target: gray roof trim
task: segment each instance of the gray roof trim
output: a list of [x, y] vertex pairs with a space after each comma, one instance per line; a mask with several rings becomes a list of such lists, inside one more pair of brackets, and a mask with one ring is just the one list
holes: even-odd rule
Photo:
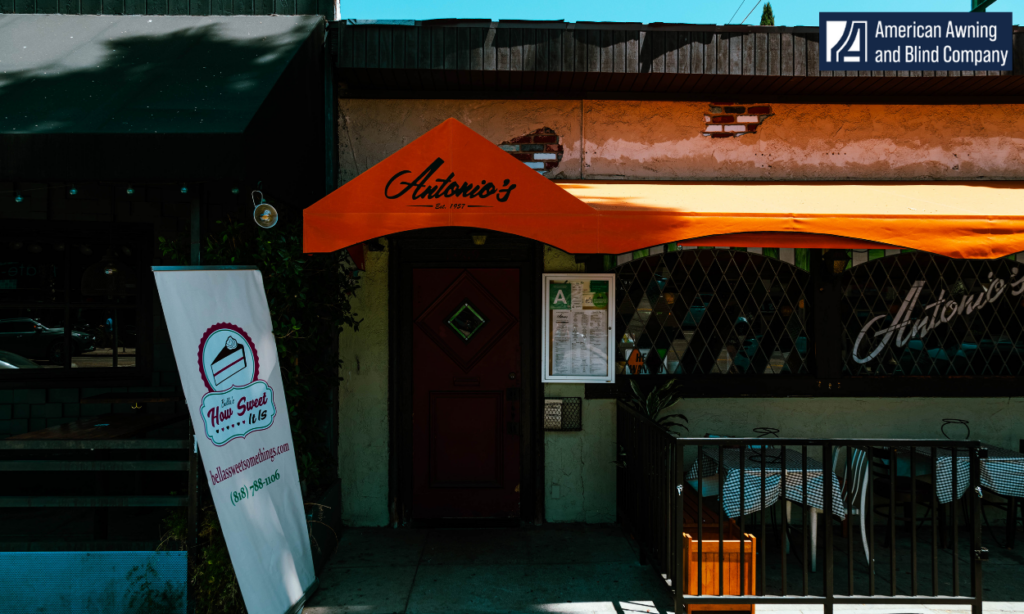
[[440, 97], [454, 94], [469, 97], [549, 96], [636, 96], [729, 100], [739, 95], [749, 100], [881, 101], [894, 100], [925, 102], [957, 96], [1004, 102], [1024, 96], [1024, 28], [1014, 27], [1014, 65], [1011, 71], [825, 71], [819, 69], [819, 28], [786, 28], [751, 26], [700, 26], [673, 24], [543, 23], [461, 22], [446, 20], [443, 25], [431, 23], [408, 27], [366, 25], [340, 26], [333, 30], [331, 46], [345, 95], [373, 97], [403, 96]]

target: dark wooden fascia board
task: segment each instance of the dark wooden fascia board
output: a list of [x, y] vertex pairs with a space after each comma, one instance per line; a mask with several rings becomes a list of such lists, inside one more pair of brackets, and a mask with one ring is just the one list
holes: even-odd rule
[[[1012, 73], [917, 71], [832, 72], [818, 70], [818, 30], [813, 27], [707, 26], [700, 25], [585, 22], [581, 23], [463, 20], [438, 20], [417, 25], [342, 25], [332, 27], [339, 70], [398, 71], [415, 67], [427, 71], [443, 71], [443, 75], [420, 74], [419, 85], [405, 73], [367, 74], [346, 81], [372, 90], [421, 89], [448, 91], [514, 90], [553, 91], [578, 96], [580, 92], [638, 92], [652, 95], [707, 90], [709, 84], [722, 84], [721, 76], [749, 79], [749, 83], [729, 81], [727, 90], [706, 91], [709, 97], [759, 90], [758, 77], [784, 77], [765, 81], [765, 96], [802, 96], [835, 95], [891, 98], [895, 96], [1015, 96], [1021, 87], [1015, 78], [1024, 75], [1024, 34], [1015, 28], [1015, 56], [1020, 60]], [[690, 75], [704, 76], [694, 83]], [[465, 76], [450, 71], [470, 71]], [[680, 82], [678, 75], [689, 75]]]
[[[491, 89], [450, 90], [439, 87], [424, 86], [416, 89], [375, 89], [363, 86], [358, 79], [345, 79], [336, 91], [340, 98], [412, 100], [416, 99], [501, 100], [564, 100], [681, 101], [706, 102], [724, 97], [724, 92], [700, 85], [684, 87], [675, 82], [662, 91], [646, 92], [631, 91], [626, 87], [616, 87], [618, 81], [628, 79], [632, 83], [637, 75], [608, 74], [608, 90], [563, 91], [549, 82], [558, 80], [558, 75], [537, 73], [538, 84], [546, 77], [549, 81], [548, 88], [514, 92], [507, 87]], [[739, 90], [734, 96], [739, 96], [748, 102], [783, 103], [947, 105], [964, 104], [1024, 104], [1024, 82], [1019, 82], [1006, 94], [980, 96], [955, 92], [945, 88], [933, 94], [906, 93], [902, 95], [868, 95], [848, 94], [841, 90], [813, 95], [791, 90], [785, 91], [775, 88], [770, 92], [760, 88]], [[727, 78], [702, 75], [699, 79], [706, 83]], [[689, 81], [696, 77], [679, 75]]]

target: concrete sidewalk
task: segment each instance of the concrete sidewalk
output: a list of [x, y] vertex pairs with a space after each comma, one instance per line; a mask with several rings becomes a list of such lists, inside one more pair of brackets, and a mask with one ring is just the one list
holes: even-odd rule
[[[666, 614], [674, 611], [671, 592], [650, 566], [640, 566], [635, 546], [616, 525], [550, 525], [515, 529], [345, 529], [338, 550], [321, 575], [321, 588], [303, 611], [309, 614], [363, 613], [367, 614], [490, 613], [574, 613], [629, 614], [647, 612]], [[986, 586], [999, 587], [998, 596], [1004, 599], [1024, 595], [1023, 566], [1015, 565], [986, 567]], [[907, 606], [837, 606], [835, 611], [847, 614], [939, 614], [971, 611], [967, 608]], [[758, 614], [820, 614], [823, 608], [807, 606], [757, 606]], [[1003, 601], [985, 603], [988, 612], [1024, 612], [1024, 603]]]

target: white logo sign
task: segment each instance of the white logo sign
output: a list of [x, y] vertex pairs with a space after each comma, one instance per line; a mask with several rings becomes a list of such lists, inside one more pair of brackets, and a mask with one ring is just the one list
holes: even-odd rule
[[241, 327], [227, 323], [222, 323], [213, 326], [204, 334], [199, 347], [200, 372], [209, 392], [203, 396], [200, 412], [203, 418], [206, 435], [215, 446], [222, 446], [236, 438], [243, 438], [251, 432], [265, 430], [273, 424], [276, 413], [273, 390], [267, 382], [258, 379], [259, 371], [259, 357], [249, 336]]
[[868, 46], [867, 41], [868, 21], [826, 21], [827, 60], [830, 62], [867, 63], [868, 59]]
[[260, 272], [252, 268], [154, 267], [154, 275], [196, 441], [207, 474], [208, 486], [242, 597], [248, 614], [277, 614], [299, 612], [316, 581], [284, 386], [270, 313]]
[[983, 284], [982, 290], [974, 294], [965, 294], [959, 300], [947, 299], [945, 290], [941, 290], [937, 300], [925, 306], [923, 315], [915, 319], [911, 317], [924, 287], [925, 281], [916, 281], [912, 285], [889, 326], [877, 330], [871, 336], [875, 344], [866, 355], [861, 355], [861, 346], [870, 342], [866, 341], [873, 326], [889, 317], [885, 314], [877, 316], [867, 322], [857, 336], [852, 349], [852, 359], [859, 364], [864, 364], [877, 358], [895, 337], [896, 347], [904, 347], [913, 337], [922, 339], [938, 326], [949, 322], [955, 317], [971, 313], [997, 301], [1009, 286], [1014, 297], [1024, 293], [1024, 277], [1014, 280], [1019, 270], [1015, 266], [1009, 284], [1001, 278], [994, 278], [994, 273], [989, 273], [987, 283]]

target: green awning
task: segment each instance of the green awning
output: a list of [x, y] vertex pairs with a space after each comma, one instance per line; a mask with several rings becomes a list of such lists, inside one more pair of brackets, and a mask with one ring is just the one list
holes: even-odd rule
[[[315, 83], [290, 93], [274, 94], [288, 72], [301, 73], [303, 78], [323, 79], [322, 69], [305, 70], [295, 64], [322, 61], [323, 21], [320, 16], [234, 16], [226, 17], [146, 16], [0, 15], [0, 181], [129, 180], [141, 181], [174, 175], [183, 178], [222, 177], [261, 139], [253, 134], [263, 123], [272, 135], [274, 121], [260, 121], [261, 110], [277, 95], [279, 113], [289, 114], [297, 99], [320, 87], [320, 98], [312, 96], [315, 107], [322, 109], [322, 84]], [[298, 105], [308, 111], [310, 99]], [[302, 53], [304, 45], [314, 50]]]

